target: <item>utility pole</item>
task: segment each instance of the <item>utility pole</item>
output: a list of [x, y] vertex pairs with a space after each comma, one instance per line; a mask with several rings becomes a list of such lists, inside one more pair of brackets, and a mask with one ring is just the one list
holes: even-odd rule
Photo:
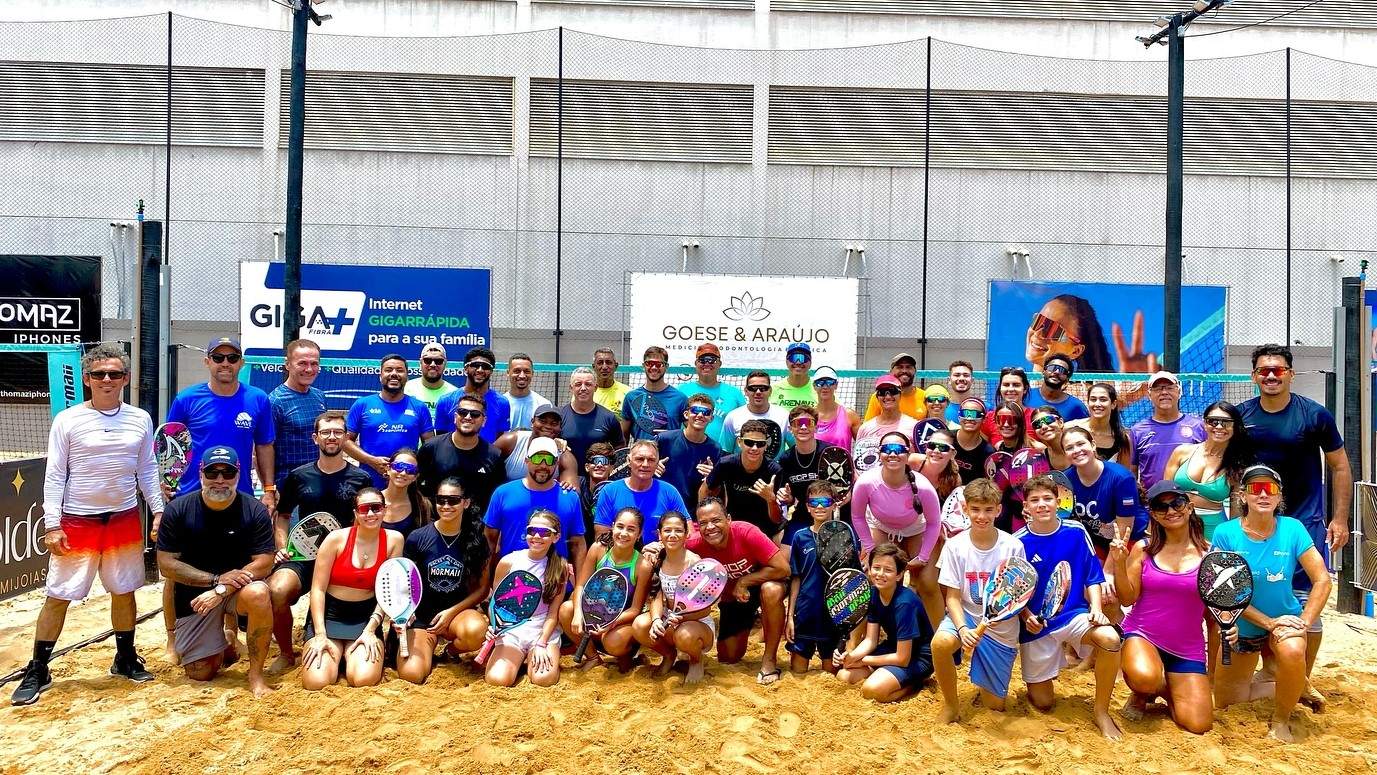
[[302, 219], [307, 23], [312, 22], [318, 25], [332, 17], [318, 15], [312, 7], [313, 3], [324, 0], [291, 0], [293, 13], [289, 121], [285, 234], [284, 239], [284, 284], [283, 339], [284, 345], [298, 337], [301, 325], [301, 283]]

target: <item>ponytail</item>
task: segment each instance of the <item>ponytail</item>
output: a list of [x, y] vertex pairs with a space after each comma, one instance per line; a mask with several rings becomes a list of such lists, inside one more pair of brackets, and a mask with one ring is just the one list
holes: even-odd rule
[[[552, 545], [546, 557], [547, 563], [542, 583], [542, 600], [547, 604], [552, 603], [555, 597], [565, 589], [568, 564], [564, 558], [556, 552]], [[560, 523], [556, 515], [548, 509], [541, 509], [533, 512], [528, 520], [528, 525], [538, 519], [545, 521], [558, 532], [561, 528]]]

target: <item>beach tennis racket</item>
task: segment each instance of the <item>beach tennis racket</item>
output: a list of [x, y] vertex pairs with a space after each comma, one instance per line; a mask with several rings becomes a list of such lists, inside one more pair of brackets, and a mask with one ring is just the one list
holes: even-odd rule
[[595, 570], [583, 587], [580, 606], [584, 623], [584, 632], [574, 656], [575, 664], [581, 664], [595, 629], [601, 629], [616, 619], [626, 607], [629, 591], [629, 584], [626, 577], [614, 568], [606, 567]]
[[483, 665], [491, 652], [497, 637], [529, 620], [539, 607], [543, 592], [542, 581], [529, 571], [519, 570], [510, 573], [499, 582], [492, 595], [489, 607], [490, 624], [495, 634], [485, 641], [475, 659], [476, 664]]
[[822, 451], [820, 455], [821, 477], [833, 485], [835, 494], [838, 499], [844, 498], [850, 491], [854, 481], [854, 471], [850, 455], [844, 448], [836, 446], [829, 446]]
[[628, 478], [630, 473], [629, 457], [630, 447], [623, 447], [613, 451], [610, 457], [610, 464], [608, 477], [607, 481], [619, 480]]
[[932, 434], [938, 431], [948, 431], [948, 426], [944, 420], [933, 418], [926, 418], [918, 422], [915, 426], [912, 434], [913, 448], [916, 451], [921, 449], [923, 444], [925, 444]]
[[827, 581], [824, 594], [824, 601], [829, 616], [834, 626], [842, 633], [850, 633], [867, 616], [871, 593], [871, 586], [865, 574], [853, 568], [844, 568], [831, 573]]
[[980, 639], [990, 624], [1006, 620], [1018, 614], [1029, 602], [1037, 584], [1037, 572], [1028, 561], [1019, 557], [1009, 557], [999, 563], [986, 585], [983, 595], [984, 607], [981, 620], [975, 629], [975, 638]]
[[964, 486], [958, 486], [946, 497], [941, 510], [941, 523], [944, 537], [950, 538], [963, 532], [970, 528], [970, 519], [966, 511], [966, 505], [964, 495]]
[[379, 567], [375, 583], [375, 592], [379, 605], [391, 621], [398, 634], [400, 655], [404, 658], [409, 657], [406, 630], [422, 598], [422, 579], [418, 568], [412, 560], [404, 557], [395, 557], [387, 560]]
[[669, 429], [671, 425], [669, 414], [663, 403], [653, 394], [642, 389], [628, 394], [626, 401], [626, 406], [632, 421], [643, 435], [648, 438], [653, 438], [659, 433]]
[[879, 439], [875, 437], [869, 437], [865, 439], [857, 439], [853, 445], [852, 456], [854, 472], [860, 473], [871, 470], [877, 466], [879, 461]]
[[1026, 483], [1033, 478], [1049, 473], [1051, 469], [1047, 456], [1038, 450], [1031, 448], [1022, 448], [1013, 454], [1010, 461], [1008, 472], [1008, 485], [1011, 489], [1012, 498], [1016, 502], [1022, 502], [1024, 497], [1023, 488]]
[[1072, 575], [1071, 567], [1068, 561], [1063, 560], [1057, 563], [1049, 577], [1045, 586], [1043, 601], [1039, 617], [1044, 624], [1060, 613], [1063, 608], [1069, 592]]
[[[1233, 627], [1244, 611], [1250, 605], [1253, 594], [1253, 576], [1244, 556], [1235, 552], [1216, 550], [1207, 553], [1202, 559], [1197, 571], [1197, 590], [1209, 613], [1221, 630]], [[1225, 665], [1231, 664], [1231, 649], [1227, 637], [1221, 637], [1222, 660]]]
[[765, 452], [765, 460], [771, 460], [776, 459], [779, 455], [783, 447], [783, 435], [782, 430], [779, 425], [775, 421], [768, 419], [763, 419], [760, 421], [766, 425], [767, 445]]
[[695, 563], [685, 570], [678, 580], [672, 602], [672, 612], [678, 616], [707, 609], [717, 602], [724, 590], [728, 580], [728, 573], [719, 561], [712, 559], [703, 559]]
[[1075, 503], [1074, 490], [1068, 477], [1063, 471], [1052, 471], [1049, 475], [1055, 484], [1057, 499], [1057, 512], [1059, 519], [1065, 520], [1073, 517], [1075, 513]]
[[161, 425], [154, 431], [153, 442], [155, 459], [162, 485], [175, 494], [180, 487], [180, 480], [187, 469], [192, 452], [191, 435], [186, 425], [180, 422], [169, 422]]
[[340, 525], [332, 513], [322, 511], [313, 513], [299, 520], [289, 533], [287, 547], [292, 560], [315, 560], [321, 544], [331, 531], [340, 529]]
[[824, 570], [829, 574], [833, 574], [842, 569], [854, 569], [859, 567], [859, 548], [853, 531], [846, 523], [839, 520], [830, 520], [819, 525], [817, 536], [818, 558]]
[[1009, 473], [1012, 466], [1013, 455], [1007, 452], [996, 451], [987, 458], [985, 464], [985, 470], [986, 474], [1002, 492], [1008, 491], [1010, 485], [1009, 480]]

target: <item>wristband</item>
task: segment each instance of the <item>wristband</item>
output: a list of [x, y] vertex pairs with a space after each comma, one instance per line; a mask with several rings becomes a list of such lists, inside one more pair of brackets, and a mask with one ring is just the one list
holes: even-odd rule
[[277, 490], [275, 484], [265, 484], [261, 486], [265, 494], [266, 493], [275, 493]]

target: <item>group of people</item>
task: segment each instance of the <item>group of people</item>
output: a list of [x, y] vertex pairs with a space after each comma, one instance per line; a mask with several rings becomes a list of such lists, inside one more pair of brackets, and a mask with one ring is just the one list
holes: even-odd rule
[[[557, 407], [533, 390], [534, 362], [520, 352], [506, 359], [507, 392], [493, 388], [496, 355], [482, 346], [465, 352], [462, 380], [446, 380], [447, 350], [436, 342], [422, 347], [418, 380], [401, 354], [380, 359], [378, 391], [334, 412], [316, 387], [321, 348], [305, 339], [285, 347], [285, 382], [268, 394], [241, 381], [243, 350], [230, 336], [208, 342], [207, 381], [178, 393], [165, 417], [190, 429], [192, 455], [177, 488], [160, 486], [149, 415], [121, 401], [130, 363], [119, 346], [95, 345], [82, 358], [89, 400], [57, 415], [51, 429], [44, 511], [51, 565], [32, 658], [12, 702], [30, 704], [52, 684], [48, 664], [70, 602], [86, 597], [96, 574], [113, 597], [114, 673], [135, 681], [153, 680], [133, 646], [134, 592], [143, 582], [140, 493], [147, 504], [162, 576], [169, 657], [193, 679], [207, 680], [238, 659], [242, 632], [252, 692], [270, 693], [265, 674], [298, 664], [304, 687], [377, 684], [390, 664], [401, 679], [423, 683], [439, 658], [458, 660], [491, 644], [482, 672], [490, 683], [552, 685], [560, 678], [562, 651], [589, 633], [598, 655], [624, 669], [654, 653], [661, 675], [683, 663], [688, 681], [702, 680], [708, 651], [724, 664], [742, 660], [758, 620], [764, 648], [757, 680], [766, 686], [780, 681], [779, 644], [785, 642], [791, 671], [804, 674], [813, 662], [880, 702], [899, 699], [935, 677], [949, 722], [960, 718], [956, 665], [966, 662], [985, 709], [1002, 710], [1017, 658], [1032, 705], [1050, 709], [1057, 672], [1073, 661], [1095, 671], [1094, 721], [1107, 737], [1120, 735], [1108, 704], [1120, 671], [1133, 694], [1122, 714], [1134, 718], [1162, 697], [1179, 725], [1195, 733], [1209, 729], [1213, 707], [1274, 695], [1273, 735], [1286, 740], [1294, 704], [1324, 702], [1306, 680], [1320, 645], [1329, 553], [1347, 544], [1351, 476], [1334, 418], [1320, 405], [1291, 391], [1293, 356], [1284, 345], [1261, 345], [1251, 356], [1257, 396], [1239, 405], [1216, 401], [1199, 418], [1180, 411], [1180, 380], [1160, 370], [1122, 398], [1112, 383], [1075, 384], [1076, 361], [1056, 332], [1042, 331], [1041, 370], [1002, 369], [990, 404], [976, 393], [971, 363], [954, 361], [944, 384], [916, 385], [916, 359], [898, 353], [859, 413], [838, 400], [838, 373], [813, 361], [806, 342], [787, 346], [783, 380], [752, 370], [741, 389], [719, 378], [723, 355], [712, 342], [696, 348], [693, 379], [670, 385], [666, 350], [647, 348], [639, 387], [619, 382], [616, 353], [603, 348], [569, 375], [569, 402]], [[872, 588], [867, 622], [854, 632], [836, 632], [824, 608], [818, 529], [830, 519], [849, 525]], [[1071, 593], [1061, 610], [1043, 621], [1040, 588], [1020, 618], [978, 628], [985, 585], [1000, 560], [1025, 557], [1045, 580], [1063, 560], [1071, 567]], [[1222, 633], [1208, 624], [1194, 586], [1200, 559], [1211, 546], [1246, 556], [1258, 591], [1239, 625]], [[402, 654], [373, 592], [378, 569], [390, 557], [409, 557], [421, 571], [425, 590]], [[497, 581], [518, 569], [541, 578], [540, 606], [523, 625], [500, 632], [490, 628], [486, 603]], [[679, 615], [671, 607], [680, 574], [704, 557], [723, 563], [729, 584], [713, 610]], [[590, 629], [581, 611], [582, 584], [599, 568], [615, 568], [629, 582], [629, 606], [608, 625]], [[292, 525], [322, 511], [339, 523], [309, 559], [291, 545]], [[1125, 429], [1119, 408], [1145, 393], [1152, 415]], [[1064, 514], [1052, 471], [1064, 471], [1075, 505]], [[304, 595], [310, 601], [299, 648], [291, 607]], [[853, 475], [838, 474], [832, 447], [844, 450]], [[969, 523], [943, 521], [954, 496]], [[1227, 666], [1213, 657], [1220, 646], [1235, 652]], [[1324, 501], [1324, 467], [1334, 496]]]

